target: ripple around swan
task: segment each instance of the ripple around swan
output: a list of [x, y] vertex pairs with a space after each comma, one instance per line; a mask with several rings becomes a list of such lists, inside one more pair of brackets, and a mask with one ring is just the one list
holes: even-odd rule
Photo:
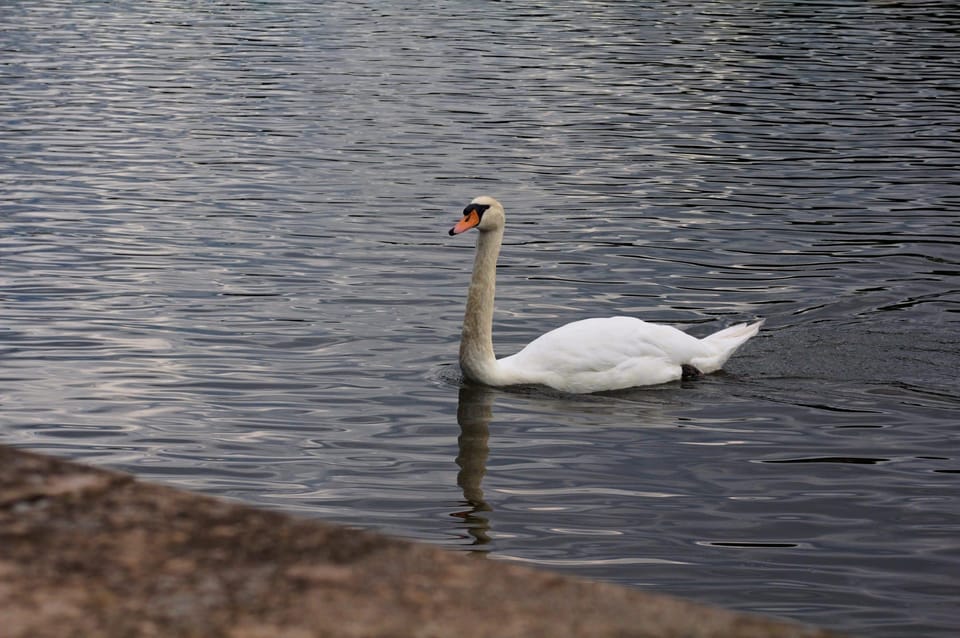
[[[952, 636], [956, 629], [958, 452], [956, 442], [960, 216], [957, 8], [951, 3], [677, 3], [551, 3], [549, 10], [514, 4], [456, 5], [431, 13], [393, 3], [258, 3], [192, 9], [160, 3], [118, 6], [54, 2], [0, 4], [6, 89], [0, 98], [3, 203], [0, 212], [0, 428], [4, 441], [123, 469], [181, 486], [475, 552], [875, 636]], [[765, 316], [765, 329], [719, 373], [702, 380], [580, 398], [534, 388], [487, 392], [462, 385], [455, 358], [473, 240], [445, 234], [464, 202], [486, 190], [507, 204], [509, 227], [498, 271], [497, 348], [509, 354], [542, 331], [581, 317], [629, 314], [676, 324], [699, 336], [736, 321]]]

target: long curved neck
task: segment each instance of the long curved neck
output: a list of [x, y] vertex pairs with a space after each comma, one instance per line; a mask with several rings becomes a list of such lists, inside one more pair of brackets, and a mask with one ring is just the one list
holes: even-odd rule
[[467, 378], [483, 383], [495, 384], [496, 364], [492, 340], [492, 328], [494, 308], [496, 265], [503, 237], [503, 227], [491, 231], [480, 232], [477, 242], [473, 272], [468, 294], [463, 326], [459, 357], [462, 371]]

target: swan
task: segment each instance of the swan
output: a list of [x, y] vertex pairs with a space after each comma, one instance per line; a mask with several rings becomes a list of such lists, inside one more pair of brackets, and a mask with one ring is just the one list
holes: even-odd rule
[[460, 366], [466, 379], [491, 386], [537, 384], [572, 393], [590, 393], [659, 384], [717, 371], [740, 346], [759, 331], [764, 320], [734, 325], [699, 339], [671, 326], [650, 323], [631, 317], [590, 318], [569, 323], [540, 336], [515, 354], [498, 359], [494, 355], [492, 335], [495, 290], [496, 264], [504, 235], [505, 215], [503, 206], [493, 197], [481, 196], [472, 200], [464, 209], [462, 219], [448, 231], [451, 236], [476, 228], [479, 232], [472, 276], [468, 292], [459, 353]]

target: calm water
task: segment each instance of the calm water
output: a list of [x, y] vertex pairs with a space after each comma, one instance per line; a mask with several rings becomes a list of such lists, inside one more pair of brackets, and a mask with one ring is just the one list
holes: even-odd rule
[[[144, 478], [520, 562], [873, 636], [949, 636], [960, 627], [960, 382], [960, 11], [953, 2], [558, 2], [540, 8], [523, 3], [94, 3], [50, 1], [0, 5], [0, 441], [134, 472]], [[461, 387], [454, 359], [474, 237], [445, 235], [468, 200], [484, 192], [505, 202], [510, 226], [499, 272], [496, 346], [506, 355], [549, 328], [580, 317], [631, 314], [705, 334], [730, 323], [763, 315], [767, 327], [718, 374], [701, 381], [588, 397]]]

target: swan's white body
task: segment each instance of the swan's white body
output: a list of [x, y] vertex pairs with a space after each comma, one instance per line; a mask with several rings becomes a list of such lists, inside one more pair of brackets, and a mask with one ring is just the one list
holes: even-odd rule
[[493, 352], [492, 335], [496, 263], [503, 237], [505, 216], [502, 206], [495, 199], [485, 196], [474, 199], [464, 212], [464, 217], [449, 233], [456, 234], [475, 227], [479, 230], [474, 268], [469, 290], [460, 347], [460, 365], [465, 376], [471, 380], [493, 386], [525, 384], [542, 384], [565, 392], [586, 393], [657, 384], [682, 379], [685, 365], [708, 374], [720, 369], [737, 348], [757, 333], [763, 321], [737, 324], [699, 340], [671, 326], [650, 323], [631, 317], [592, 318], [570, 323], [540, 336], [517, 353], [497, 360]]

